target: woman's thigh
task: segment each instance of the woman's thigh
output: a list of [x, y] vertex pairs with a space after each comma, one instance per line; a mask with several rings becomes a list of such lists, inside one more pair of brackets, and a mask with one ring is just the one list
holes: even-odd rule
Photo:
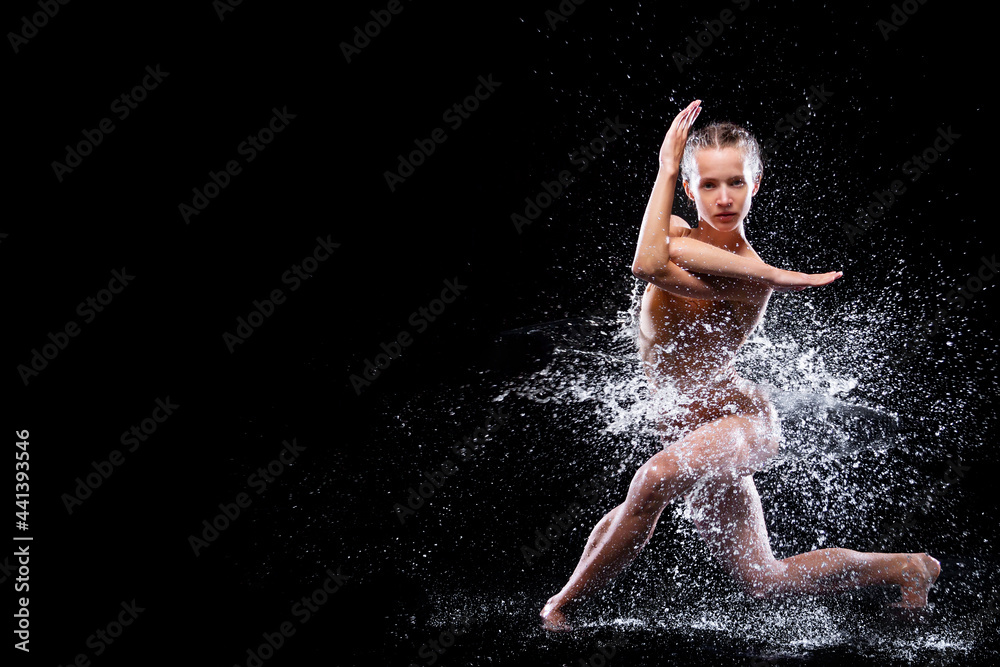
[[738, 477], [749, 475], [763, 468], [766, 462], [775, 452], [767, 420], [762, 415], [732, 414], [714, 420], [697, 428], [689, 434], [665, 447], [661, 453], [673, 457], [678, 463], [680, 470], [695, 479], [707, 478], [731, 481]]
[[653, 456], [638, 469], [630, 485], [626, 502], [631, 513], [658, 515], [670, 500], [678, 494], [688, 494], [700, 482], [710, 480], [722, 484], [731, 484], [740, 477], [753, 471], [756, 432], [760, 429], [759, 420], [741, 415], [730, 415], [700, 426]]
[[742, 461], [746, 474], [761, 470], [765, 463], [777, 453], [781, 437], [780, 424], [775, 409], [768, 398], [766, 388], [744, 380], [736, 382], [701, 388], [688, 409], [663, 417], [658, 425], [665, 449], [676, 449], [689, 457], [699, 455], [718, 458], [734, 447], [744, 447]]

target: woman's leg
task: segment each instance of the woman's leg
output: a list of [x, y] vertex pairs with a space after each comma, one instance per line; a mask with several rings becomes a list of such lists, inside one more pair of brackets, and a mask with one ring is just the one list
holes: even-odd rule
[[898, 606], [912, 608], [926, 606], [928, 591], [940, 572], [939, 562], [923, 553], [904, 554], [866, 553], [840, 548], [820, 549], [777, 561], [771, 552], [760, 499], [750, 475], [730, 480], [706, 480], [689, 497], [697, 528], [710, 549], [749, 595], [760, 598], [782, 595], [834, 593], [874, 585], [901, 585], [902, 601]]
[[750, 472], [775, 452], [777, 447], [770, 422], [765, 416], [732, 415], [717, 419], [700, 427], [654, 456], [636, 471], [624, 502], [605, 515], [593, 530], [583, 554], [571, 577], [562, 590], [550, 599], [541, 612], [545, 627], [554, 630], [570, 629], [564, 617], [564, 609], [580, 598], [592, 594], [608, 583], [632, 561], [649, 540], [660, 514], [670, 501], [689, 490], [700, 479], [722, 476], [729, 478]]

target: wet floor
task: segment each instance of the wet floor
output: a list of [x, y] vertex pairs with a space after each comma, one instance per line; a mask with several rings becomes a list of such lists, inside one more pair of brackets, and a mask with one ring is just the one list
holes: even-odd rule
[[[767, 665], [900, 664], [945, 665], [981, 664], [996, 656], [996, 608], [980, 605], [979, 593], [989, 592], [995, 562], [942, 559], [943, 577], [928, 609], [920, 620], [906, 620], [883, 608], [893, 595], [882, 589], [862, 594], [771, 602], [750, 600], [737, 593], [728, 594], [702, 590], [688, 599], [674, 599], [666, 581], [660, 589], [614, 591], [603, 596], [580, 614], [576, 631], [556, 636], [537, 627], [537, 598], [526, 592], [516, 596], [496, 595], [492, 590], [443, 592], [433, 596], [434, 621], [419, 625], [402, 617], [389, 636], [416, 649], [410, 657], [414, 664], [431, 664], [425, 656], [437, 652], [429, 642], [436, 638], [438, 647], [455, 642], [440, 654], [440, 664], [556, 665], [601, 664], [644, 665], [683, 664], [712, 665]], [[405, 650], [395, 655], [405, 660]]]
[[[541, 629], [537, 612], [568, 578], [595, 522], [623, 498], [634, 470], [660, 447], [648, 417], [650, 406], [624, 312], [618, 316], [565, 320], [503, 332], [479, 358], [435, 369], [436, 380], [402, 393], [389, 392], [373, 403], [370, 439], [349, 466], [338, 454], [308, 470], [252, 520], [261, 545], [239, 560], [249, 577], [265, 588], [312, 576], [320, 555], [357, 574], [360, 587], [380, 599], [385, 664], [621, 665], [976, 664], [996, 658], [997, 560], [991, 556], [997, 526], [980, 515], [983, 470], [971, 465], [988, 437], [974, 428], [976, 414], [948, 417], [928, 411], [911, 412], [904, 401], [858, 399], [896, 381], [889, 372], [854, 362], [845, 367], [816, 347], [788, 345], [796, 331], [773, 329], [750, 343], [740, 363], [747, 374], [766, 368], [784, 388], [773, 386], [772, 398], [782, 420], [785, 440], [781, 453], [756, 477], [776, 557], [837, 545], [861, 551], [927, 551], [944, 566], [925, 613], [918, 619], [902, 618], [886, 606], [898, 599], [898, 589], [879, 587], [842, 595], [762, 601], [743, 595], [702, 544], [683, 501], [677, 499], [662, 516], [650, 544], [621, 576], [577, 612], [573, 633], [553, 634]], [[266, 536], [296, 535], [292, 544]], [[941, 447], [940, 433], [949, 432], [948, 448]], [[864, 334], [849, 327], [839, 337]]]

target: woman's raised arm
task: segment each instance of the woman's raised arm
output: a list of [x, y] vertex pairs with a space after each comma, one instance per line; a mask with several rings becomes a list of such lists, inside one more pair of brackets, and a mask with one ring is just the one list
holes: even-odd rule
[[633, 274], [644, 280], [664, 272], [670, 259], [669, 254], [671, 216], [675, 188], [680, 169], [680, 162], [687, 139], [689, 128], [700, 112], [700, 100], [696, 100], [678, 114], [668, 130], [659, 154], [659, 171], [641, 225], [637, 247], [632, 267]]
[[642, 222], [632, 272], [638, 278], [670, 292], [703, 299], [736, 299], [754, 298], [755, 290], [748, 291], [733, 280], [704, 281], [691, 274], [701, 274], [758, 283], [779, 291], [798, 290], [827, 284], [842, 276], [840, 272], [813, 274], [782, 270], [753, 257], [741, 256], [701, 241], [679, 235], [679, 227], [672, 220], [671, 214], [675, 189], [680, 170], [680, 163], [691, 125], [700, 113], [700, 100], [695, 100], [677, 115], [668, 130], [659, 154], [659, 170]]

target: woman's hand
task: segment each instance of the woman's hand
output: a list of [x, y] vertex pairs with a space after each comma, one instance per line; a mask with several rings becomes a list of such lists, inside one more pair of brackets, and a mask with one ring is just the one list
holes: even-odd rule
[[816, 274], [812, 274], [776, 269], [772, 274], [766, 277], [764, 282], [776, 291], [798, 291], [810, 287], [826, 285], [841, 277], [843, 273], [838, 271]]
[[701, 111], [701, 100], [695, 100], [676, 116], [667, 132], [659, 154], [659, 161], [660, 167], [679, 171], [680, 163], [688, 136], [689, 129]]

